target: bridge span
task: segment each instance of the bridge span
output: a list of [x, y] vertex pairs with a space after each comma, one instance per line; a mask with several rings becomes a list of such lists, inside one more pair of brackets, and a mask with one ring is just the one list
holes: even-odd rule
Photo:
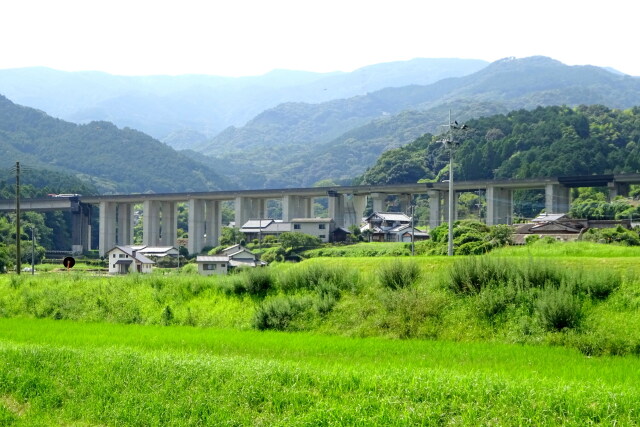
[[[368, 201], [372, 201], [374, 211], [386, 211], [384, 203], [387, 196], [396, 195], [400, 202], [400, 210], [407, 212], [414, 195], [428, 195], [430, 211], [429, 226], [435, 227], [448, 218], [448, 182], [324, 187], [177, 193], [84, 196], [65, 198], [27, 199], [21, 201], [21, 209], [39, 211], [62, 209], [71, 211], [73, 220], [72, 239], [75, 253], [91, 248], [91, 205], [99, 205], [99, 253], [103, 255], [117, 244], [124, 245], [133, 243], [134, 205], [143, 204], [143, 243], [147, 245], [177, 246], [177, 203], [188, 203], [189, 253], [197, 253], [207, 246], [217, 246], [222, 227], [221, 202], [233, 201], [235, 212], [235, 223], [240, 226], [250, 219], [267, 218], [267, 200], [281, 200], [283, 221], [290, 221], [295, 218], [310, 218], [313, 214], [313, 201], [317, 198], [328, 198], [329, 216], [341, 227], [359, 225]], [[486, 223], [490, 225], [512, 223], [513, 191], [520, 189], [545, 189], [545, 210], [549, 213], [566, 213], [569, 209], [571, 187], [607, 186], [610, 197], [628, 194], [630, 184], [640, 184], [640, 174], [620, 174], [526, 179], [454, 181], [454, 192], [485, 191], [487, 205]], [[15, 210], [15, 200], [0, 200], [0, 212]]]

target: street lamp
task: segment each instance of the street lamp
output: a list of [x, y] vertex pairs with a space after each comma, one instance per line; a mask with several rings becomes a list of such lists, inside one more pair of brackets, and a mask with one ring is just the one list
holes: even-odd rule
[[463, 130], [467, 129], [467, 125], [459, 125], [457, 121], [452, 121], [451, 116], [451, 110], [449, 110], [449, 120], [448, 124], [443, 126], [448, 127], [448, 134], [444, 139], [440, 141], [444, 144], [445, 148], [449, 150], [450, 157], [449, 164], [449, 192], [448, 207], [449, 205], [448, 214], [448, 256], [453, 256], [453, 230], [454, 208], [454, 188], [453, 167], [454, 149], [460, 144], [455, 140], [453, 130]]

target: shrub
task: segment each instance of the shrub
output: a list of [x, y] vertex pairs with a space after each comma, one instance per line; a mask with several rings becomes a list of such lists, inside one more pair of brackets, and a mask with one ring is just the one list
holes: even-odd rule
[[181, 267], [181, 272], [187, 274], [198, 274], [198, 269], [197, 265], [193, 263], [189, 263]]
[[418, 264], [413, 261], [401, 261], [397, 259], [396, 260], [382, 264], [378, 270], [378, 277], [380, 284], [384, 287], [394, 290], [404, 288], [412, 285], [420, 278], [420, 270]]
[[340, 290], [353, 288], [357, 280], [357, 272], [343, 267], [334, 267], [322, 266], [315, 263], [310, 265], [300, 265], [290, 269], [279, 275], [278, 282], [280, 289], [286, 293], [294, 292], [305, 289], [310, 290], [317, 290], [322, 286], [327, 286], [327, 284], [331, 284]]
[[297, 315], [310, 307], [313, 303], [312, 299], [308, 297], [300, 297], [296, 298], [292, 297], [282, 296], [269, 299], [264, 301], [256, 307], [252, 323], [253, 327], [259, 330], [265, 330], [269, 329], [278, 330], [286, 330]]
[[573, 288], [564, 284], [562, 286], [556, 287], [551, 285], [546, 287], [537, 302], [536, 306], [543, 326], [549, 330], [553, 330], [560, 331], [566, 328], [574, 328], [578, 326], [583, 317], [582, 307], [580, 299], [573, 293]]
[[252, 268], [242, 272], [245, 285], [246, 292], [252, 295], [265, 295], [268, 290], [272, 287], [273, 283], [271, 272], [269, 268]]

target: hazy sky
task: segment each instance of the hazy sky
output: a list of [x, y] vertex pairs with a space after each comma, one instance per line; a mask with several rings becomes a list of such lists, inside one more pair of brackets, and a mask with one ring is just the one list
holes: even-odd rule
[[522, 57], [537, 55], [549, 56], [569, 65], [586, 64], [612, 67], [629, 74], [640, 76], [640, 56], [638, 52], [640, 3], [635, 0], [460, 0], [456, 1], [350, 0], [178, 0], [174, 1], [154, 0], [3, 0], [0, 6], [0, 69], [30, 66], [44, 66], [67, 71], [96, 70], [117, 74], [208, 74], [234, 76], [263, 74], [273, 69], [289, 69], [315, 71], [349, 71], [370, 64], [416, 58], [472, 58], [492, 61], [509, 56]]

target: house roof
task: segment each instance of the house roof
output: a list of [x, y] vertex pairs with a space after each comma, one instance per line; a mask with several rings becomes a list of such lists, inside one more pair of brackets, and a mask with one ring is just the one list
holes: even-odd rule
[[213, 262], [229, 262], [229, 257], [227, 256], [219, 256], [221, 255], [213, 256], [200, 256], [200, 255], [196, 257], [196, 262], [198, 263]]
[[179, 250], [174, 247], [170, 246], [157, 246], [155, 247], [151, 246], [147, 246], [137, 250], [139, 252], [148, 256], [165, 256], [173, 254], [173, 255], [177, 255]]
[[288, 222], [273, 222], [273, 223], [268, 226], [268, 227], [264, 229], [264, 231], [274, 233], [288, 232], [292, 231], [292, 223]]
[[151, 260], [141, 253], [134, 249], [130, 246], [117, 246], [106, 252], [108, 254], [117, 249], [125, 253], [138, 262], [142, 264], [155, 264], [155, 262]]
[[369, 221], [376, 216], [380, 218], [384, 221], [401, 222], [410, 222], [411, 218], [404, 213], [392, 212], [374, 212], [364, 220]]
[[303, 223], [329, 223], [334, 222], [333, 218], [295, 218], [290, 221], [290, 222]]
[[532, 220], [532, 222], [536, 223], [537, 222], [545, 222], [558, 221], [558, 220], [566, 218], [566, 214], [564, 213], [542, 213]]
[[263, 229], [267, 227], [272, 223], [276, 221], [272, 219], [251, 219], [253, 220], [249, 220], [244, 224], [242, 225], [241, 230], [247, 233], [248, 229], [255, 229], [257, 232], [259, 229]]

